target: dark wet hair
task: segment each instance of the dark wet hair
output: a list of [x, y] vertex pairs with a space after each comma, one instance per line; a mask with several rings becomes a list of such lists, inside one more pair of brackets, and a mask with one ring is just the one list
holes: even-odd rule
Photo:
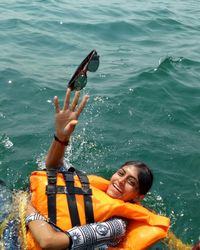
[[138, 171], [138, 176], [139, 192], [141, 195], [145, 195], [150, 189], [152, 185], [153, 181], [153, 174], [149, 167], [144, 163], [139, 161], [127, 161], [119, 168], [121, 168], [125, 166], [133, 166], [137, 168], [138, 168], [139, 172]]

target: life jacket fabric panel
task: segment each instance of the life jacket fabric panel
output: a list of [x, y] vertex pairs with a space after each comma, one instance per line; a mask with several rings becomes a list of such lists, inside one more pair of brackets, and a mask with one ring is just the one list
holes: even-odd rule
[[[128, 226], [125, 237], [123, 239], [114, 249], [116, 250], [125, 249], [130, 250], [128, 249], [134, 250], [138, 250], [147, 249], [161, 239], [166, 237], [166, 232], [165, 228], [154, 226], [145, 225], [143, 222], [140, 222], [132, 220], [128, 222]], [[109, 248], [109, 250], [113, 249]]]
[[[92, 189], [92, 199], [94, 214], [94, 218], [96, 222], [104, 221], [115, 216], [122, 217], [130, 219], [128, 230], [126, 236], [120, 244], [119, 247], [113, 249], [129, 249], [140, 250], [148, 247], [162, 238], [166, 237], [169, 226], [169, 219], [163, 216], [157, 215], [140, 205], [134, 204], [111, 198], [105, 192], [107, 189], [109, 181], [97, 176], [88, 176], [90, 184], [90, 188]], [[38, 172], [33, 172], [30, 178], [30, 187], [32, 194], [32, 202], [37, 211], [47, 218], [48, 216], [47, 201], [47, 197], [45, 193], [47, 182], [47, 176], [45, 171], [36, 171]], [[67, 230], [71, 228], [71, 223], [66, 196], [65, 194], [57, 194], [56, 196], [57, 226], [63, 230]], [[85, 215], [83, 197], [82, 195], [76, 195], [78, 209], [81, 221], [81, 225], [85, 224]], [[57, 173], [57, 185], [65, 186], [65, 182], [61, 173]], [[75, 176], [74, 178], [75, 182], [75, 186], [81, 187], [79, 179]], [[41, 249], [39, 248], [28, 248], [29, 250], [36, 249]], [[32, 242], [30, 232], [28, 236]]]

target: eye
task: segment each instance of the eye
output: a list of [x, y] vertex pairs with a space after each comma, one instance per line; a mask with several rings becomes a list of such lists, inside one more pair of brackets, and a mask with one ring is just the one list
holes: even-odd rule
[[124, 175], [124, 171], [122, 170], [118, 170], [117, 173], [119, 176], [123, 176]]
[[135, 179], [131, 178], [129, 178], [127, 182], [129, 182], [127, 183], [133, 187], [137, 187], [137, 183]]

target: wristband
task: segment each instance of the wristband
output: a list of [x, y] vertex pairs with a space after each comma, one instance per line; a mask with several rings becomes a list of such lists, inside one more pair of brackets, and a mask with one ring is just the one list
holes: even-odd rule
[[59, 139], [54, 133], [54, 137], [55, 141], [56, 141], [63, 145], [67, 146], [69, 142], [70, 141], [63, 141], [59, 140]]
[[45, 217], [38, 213], [33, 213], [31, 214], [27, 216], [26, 217], [25, 221], [26, 223], [27, 226], [29, 222], [37, 220], [43, 221], [47, 221]]

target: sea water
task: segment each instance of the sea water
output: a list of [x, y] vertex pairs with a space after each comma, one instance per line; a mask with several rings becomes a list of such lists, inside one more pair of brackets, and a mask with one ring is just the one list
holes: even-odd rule
[[43, 168], [45, 155], [54, 133], [54, 115], [53, 96], [58, 95], [61, 106], [64, 99], [67, 84], [76, 67], [92, 49], [96, 49], [100, 56], [100, 66], [97, 72], [88, 74], [88, 83], [82, 93], [90, 96], [88, 105], [81, 116], [66, 155], [66, 159], [80, 169], [109, 178], [116, 169], [125, 161], [134, 159], [146, 162], [154, 172], [155, 179], [153, 187], [145, 202], [147, 206], [171, 218], [171, 230], [183, 241], [193, 245], [200, 237], [200, 158], [199, 154], [200, 142], [200, 25], [199, 2], [191, 0], [187, 1], [165, 1], [109, 0], [86, 1], [50, 0], [42, 1], [2, 0], [0, 4], [0, 141], [0, 176], [11, 189], [24, 189], [28, 187], [30, 173], [34, 170]]

